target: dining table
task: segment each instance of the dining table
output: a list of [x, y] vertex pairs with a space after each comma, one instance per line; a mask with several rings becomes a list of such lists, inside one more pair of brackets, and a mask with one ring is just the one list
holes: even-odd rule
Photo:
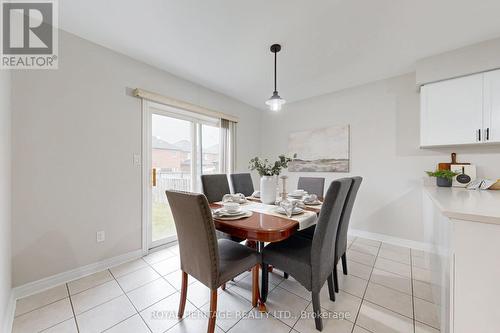
[[[256, 250], [260, 253], [262, 252], [266, 243], [277, 242], [284, 240], [292, 236], [296, 232], [316, 224], [317, 216], [321, 209], [321, 204], [313, 206], [304, 205], [302, 213], [289, 217], [276, 211], [279, 206], [261, 203], [259, 198], [252, 197], [248, 197], [245, 202], [241, 206], [242, 209], [252, 212], [251, 216], [235, 219], [228, 220], [214, 216], [214, 224], [216, 229], [232, 236], [247, 240], [256, 244]], [[266, 312], [266, 307], [263, 299], [266, 299], [267, 295], [261, 295], [265, 290], [259, 290], [259, 269], [254, 269], [252, 277], [252, 305], [258, 307], [259, 311]], [[210, 204], [211, 209], [215, 210], [222, 207], [222, 201]], [[260, 267], [264, 270], [268, 267]], [[266, 274], [262, 274], [263, 280]]]

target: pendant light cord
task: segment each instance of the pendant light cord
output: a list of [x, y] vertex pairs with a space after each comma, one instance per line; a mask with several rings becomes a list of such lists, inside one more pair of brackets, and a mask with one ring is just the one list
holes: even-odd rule
[[275, 57], [274, 62], [274, 91], [276, 94], [277, 90], [277, 52], [274, 52]]

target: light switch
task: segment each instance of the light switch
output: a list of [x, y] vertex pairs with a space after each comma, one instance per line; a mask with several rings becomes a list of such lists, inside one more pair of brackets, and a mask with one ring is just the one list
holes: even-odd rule
[[99, 244], [99, 242], [104, 242], [105, 240], [105, 231], [98, 231], [96, 234], [96, 240]]

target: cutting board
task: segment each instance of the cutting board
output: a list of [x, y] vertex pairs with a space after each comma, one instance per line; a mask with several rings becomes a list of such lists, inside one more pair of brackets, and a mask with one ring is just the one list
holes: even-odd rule
[[446, 162], [438, 164], [438, 170], [450, 170], [451, 166], [454, 165], [460, 164], [461, 165], [470, 165], [470, 163], [461, 163], [463, 162], [458, 163], [456, 157], [456, 153], [451, 153], [451, 162], [446, 163]]

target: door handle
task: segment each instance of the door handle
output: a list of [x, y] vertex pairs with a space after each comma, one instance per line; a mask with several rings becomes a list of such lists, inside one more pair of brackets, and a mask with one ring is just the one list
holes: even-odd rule
[[486, 130], [486, 141], [489, 141], [489, 134], [490, 130], [488, 127]]
[[481, 139], [481, 129], [478, 129], [477, 132], [477, 141], [479, 141], [480, 143]]
[[153, 168], [152, 171], [152, 186], [155, 187], [157, 186], [157, 173], [156, 168]]

